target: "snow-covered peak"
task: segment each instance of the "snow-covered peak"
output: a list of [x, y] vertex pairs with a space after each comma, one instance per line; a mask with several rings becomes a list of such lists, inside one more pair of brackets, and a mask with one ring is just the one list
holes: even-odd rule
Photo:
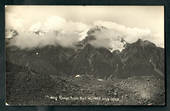
[[46, 33], [40, 30], [38, 30], [36, 31], [31, 32], [35, 35], [40, 36], [42, 36]]
[[99, 31], [107, 30], [107, 28], [103, 26], [96, 25], [90, 29], [89, 30], [87, 33], [89, 35]]
[[10, 39], [11, 39], [19, 34], [18, 33], [16, 30], [11, 29], [7, 29], [5, 33], [5, 38]]

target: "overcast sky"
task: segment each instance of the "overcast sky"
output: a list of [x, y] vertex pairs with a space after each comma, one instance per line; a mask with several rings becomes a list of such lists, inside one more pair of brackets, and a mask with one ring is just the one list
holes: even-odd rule
[[144, 30], [149, 30], [155, 38], [157, 42], [160, 41], [160, 43], [156, 43], [163, 47], [164, 35], [164, 7], [162, 6], [12, 6], [8, 5], [7, 7], [6, 5], [6, 26], [7, 28], [15, 25], [17, 27], [21, 28], [21, 26], [28, 27], [32, 27], [30, 26], [34, 24], [45, 20], [52, 16], [57, 16], [63, 18], [63, 20], [68, 21], [79, 23], [82, 23], [88, 25], [94, 24], [94, 22], [98, 21], [102, 21], [110, 23], [111, 22], [122, 25], [129, 28], [136, 28]]

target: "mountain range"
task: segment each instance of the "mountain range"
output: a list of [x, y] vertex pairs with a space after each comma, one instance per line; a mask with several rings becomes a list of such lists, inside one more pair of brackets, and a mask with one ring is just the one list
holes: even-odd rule
[[[41, 73], [42, 72], [44, 73], [57, 75], [64, 74], [70, 76], [76, 74], [83, 75], [85, 74], [94, 75], [98, 77], [102, 77], [102, 78], [111, 76], [116, 77], [124, 77], [137, 76], [152, 75], [164, 77], [164, 49], [156, 46], [155, 44], [147, 40], [143, 40], [139, 39], [135, 42], [130, 44], [130, 43], [125, 42], [123, 51], [115, 50], [112, 52], [105, 48], [101, 47], [97, 48], [90, 44], [90, 40], [91, 41], [95, 40], [95, 36], [90, 35], [78, 43], [75, 48], [67, 48], [60, 46], [46, 46], [42, 48], [34, 48], [30, 50], [22, 50], [14, 46], [6, 47], [7, 61], [20, 66], [28, 67], [31, 69]], [[95, 31], [99, 31], [102, 29], [97, 27], [98, 28], [88, 31], [88, 33], [93, 33]], [[120, 42], [124, 42], [123, 38]]]
[[[21, 103], [20, 98], [25, 98], [26, 94], [32, 94], [37, 100], [36, 95], [42, 94], [44, 98], [47, 90], [53, 90], [50, 93], [54, 95], [56, 90], [60, 90], [61, 87], [71, 90], [73, 92], [71, 89], [72, 88], [79, 92], [79, 86], [76, 85], [62, 79], [66, 77], [70, 78], [75, 77], [89, 77], [100, 78], [98, 80], [119, 78], [120, 79], [127, 79], [131, 77], [143, 77], [145, 76], [150, 77], [154, 77], [163, 80], [165, 71], [164, 70], [164, 48], [158, 47], [153, 43], [147, 40], [138, 39], [135, 43], [129, 43], [122, 39], [121, 40], [124, 44], [124, 49], [121, 51], [117, 50], [111, 51], [109, 49], [101, 47], [94, 47], [90, 42], [96, 39], [95, 36], [89, 34], [86, 38], [76, 44], [76, 47], [73, 48], [63, 47], [59, 45], [55, 46], [46, 46], [41, 48], [37, 47], [32, 49], [21, 49], [16, 46], [8, 46], [11, 38], [7, 40], [6, 51], [6, 55], [7, 93], [7, 98], [11, 103], [16, 101]], [[91, 30], [87, 33], [92, 33], [97, 30], [98, 31], [102, 30], [100, 27], [95, 29]], [[51, 78], [55, 79], [57, 82], [57, 84], [62, 84], [61, 86], [56, 84]], [[54, 87], [55, 90], [49, 88]], [[15, 32], [15, 36], [17, 36], [15, 31], [11, 32]], [[63, 93], [62, 91], [57, 93]], [[50, 91], [48, 91], [49, 95]]]

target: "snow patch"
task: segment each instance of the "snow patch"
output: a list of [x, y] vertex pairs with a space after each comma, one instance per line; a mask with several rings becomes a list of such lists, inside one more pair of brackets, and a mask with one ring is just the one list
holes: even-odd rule
[[105, 80], [101, 79], [97, 79], [97, 80], [102, 82], [103, 81]]
[[8, 106], [10, 105], [6, 102], [5, 105]]
[[82, 77], [79, 75], [74, 76], [77, 78]]

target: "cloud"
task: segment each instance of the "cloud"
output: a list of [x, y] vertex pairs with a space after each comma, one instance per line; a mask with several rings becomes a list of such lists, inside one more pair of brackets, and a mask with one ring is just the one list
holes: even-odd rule
[[84, 32], [88, 30], [88, 25], [78, 22], [67, 21], [63, 18], [56, 16], [52, 16], [42, 22], [33, 23], [30, 27], [22, 25], [23, 26], [19, 28], [13, 26], [16, 26], [16, 22], [12, 22], [11, 24], [12, 24], [10, 28], [16, 29], [18, 31], [19, 35], [14, 38], [10, 43], [10, 45], [20, 47], [18, 48], [25, 49], [25, 48], [29, 49], [37, 47], [43, 47], [48, 45], [52, 45], [57, 46], [55, 45], [60, 45], [64, 47], [74, 47], [75, 43], [76, 43], [81, 39], [82, 39], [86, 36], [86, 32]]
[[103, 28], [97, 25], [97, 26], [94, 27], [96, 28], [100, 28], [99, 31], [96, 31], [91, 34], [90, 32], [89, 36], [94, 36], [95, 38], [95, 40], [90, 41], [90, 44], [96, 47], [103, 47], [108, 48], [114, 50], [121, 50], [123, 49], [123, 45], [121, 41], [121, 38], [125, 37], [120, 33], [111, 29], [110, 30], [107, 26], [105, 29], [105, 27]]
[[[160, 47], [164, 47], [164, 35], [161, 35], [158, 31], [157, 33], [153, 33], [150, 29], [143, 29], [135, 27], [134, 28], [128, 27], [124, 25], [118, 24], [114, 22], [108, 21], [98, 21], [94, 22], [94, 25], [99, 25], [99, 26], [101, 25], [105, 27], [106, 27], [112, 31], [113, 32], [109, 32], [113, 34], [109, 34], [107, 31], [108, 35], [106, 34], [103, 36], [110, 36], [107, 38], [116, 38], [120, 39], [120, 37], [127, 41], [127, 42], [132, 43], [138, 40], [139, 38], [144, 40], [148, 40], [154, 43], [158, 46]], [[101, 34], [97, 34], [100, 36], [101, 36]]]
[[140, 38], [143, 39], [141, 38], [148, 36], [146, 37], [150, 37], [151, 35], [151, 31], [148, 29], [141, 29], [134, 27], [136, 28], [131, 28], [123, 25], [108, 21], [97, 21], [93, 23], [96, 25], [101, 25], [108, 28], [114, 32], [114, 34], [115, 32], [117, 36], [116, 37], [118, 36], [119, 38], [120, 36], [123, 37], [127, 42], [131, 43], [134, 42], [138, 39]]
[[[29, 22], [23, 21], [23, 19], [13, 15], [8, 15], [6, 22], [8, 28], [11, 28], [18, 31], [19, 34], [12, 41], [11, 39], [10, 45], [20, 47], [18, 48], [25, 49], [31, 49], [37, 47], [43, 47], [48, 45], [52, 45], [54, 46], [59, 45], [65, 47], [75, 47], [75, 44], [86, 37], [88, 34], [87, 35], [88, 30], [96, 26], [101, 26], [106, 27], [101, 30], [102, 31], [97, 31], [93, 33], [93, 36], [97, 39], [92, 41], [89, 43], [96, 47], [101, 47], [110, 48], [113, 50], [123, 50], [123, 45], [121, 41], [121, 37], [122, 38], [127, 41], [127, 42], [132, 43], [136, 41], [140, 38], [144, 40], [151, 40], [149, 41], [156, 43], [157, 45], [161, 45], [164, 43], [160, 43], [160, 40], [159, 41], [161, 35], [156, 34], [152, 34], [152, 32], [148, 29], [131, 28], [114, 22], [108, 21], [96, 21], [95, 20], [93, 24], [86, 24], [86, 23], [70, 21], [58, 16], [51, 16], [46, 19], [42, 21], [34, 22], [35, 21]], [[162, 38], [161, 42], [165, 42]]]
[[101, 26], [105, 27], [103, 28], [99, 31], [94, 32], [92, 35], [95, 36], [96, 40], [91, 41], [91, 44], [96, 47], [103, 47], [108, 48], [114, 50], [122, 50], [124, 45], [121, 41], [122, 37], [126, 42], [131, 43], [136, 42], [139, 38], [142, 39], [147, 40], [146, 36], [147, 37], [150, 38], [151, 36], [151, 31], [149, 29], [145, 29], [133, 28], [127, 27], [123, 25], [108, 21], [95, 21], [93, 25], [97, 27], [97, 26]]

